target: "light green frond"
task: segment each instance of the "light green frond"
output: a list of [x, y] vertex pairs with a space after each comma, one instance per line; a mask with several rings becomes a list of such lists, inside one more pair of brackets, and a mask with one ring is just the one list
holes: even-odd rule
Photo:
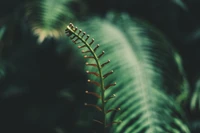
[[[160, 32], [159, 32], [152, 27], [139, 20], [135, 19], [132, 20], [127, 14], [123, 14], [112, 18], [113, 22], [110, 22], [104, 19], [94, 18], [86, 22], [79, 24], [75, 24], [83, 28], [83, 31], [87, 31], [91, 36], [95, 38], [95, 43], [100, 45], [97, 54], [104, 50], [106, 55], [100, 59], [100, 62], [105, 62], [109, 59], [111, 60], [110, 64], [102, 68], [103, 74], [114, 69], [114, 74], [104, 80], [106, 84], [117, 82], [117, 86], [106, 90], [106, 97], [110, 96], [116, 93], [116, 97], [105, 104], [107, 109], [120, 107], [121, 109], [120, 113], [111, 113], [106, 116], [111, 121], [118, 120], [122, 120], [121, 124], [112, 126], [110, 130], [111, 133], [188, 133], [190, 132], [181, 115], [180, 107], [176, 104], [175, 99], [180, 93], [183, 82], [183, 78], [177, 65], [173, 49]], [[91, 67], [91, 71], [95, 71], [95, 68]], [[93, 62], [92, 58], [89, 62]]]

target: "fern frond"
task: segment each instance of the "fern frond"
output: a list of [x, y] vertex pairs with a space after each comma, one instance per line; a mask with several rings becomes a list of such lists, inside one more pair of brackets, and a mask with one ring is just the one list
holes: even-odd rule
[[103, 118], [101, 121], [97, 120], [94, 120], [94, 121], [103, 125], [104, 127], [104, 131], [105, 133], [105, 128], [110, 126], [113, 124], [117, 124], [121, 122], [117, 121], [119, 122], [114, 121], [109, 124], [107, 123], [106, 119], [106, 115], [111, 112], [118, 111], [121, 109], [119, 108], [113, 109], [109, 109], [105, 108], [105, 104], [106, 104], [108, 100], [105, 99], [105, 93], [107, 89], [111, 86], [113, 86], [116, 84], [110, 84], [107, 86], [104, 85], [104, 82], [106, 78], [110, 76], [113, 72], [113, 70], [104, 74], [103, 74], [102, 70], [104, 66], [108, 64], [110, 61], [109, 59], [107, 62], [101, 63], [100, 61], [100, 57], [101, 59], [105, 52], [103, 51], [99, 54], [97, 54], [97, 49], [98, 49], [100, 45], [98, 43], [97, 45], [92, 47], [93, 44], [94, 46], [94, 39], [89, 40], [90, 36], [85, 33], [87, 32], [82, 32], [82, 30], [80, 28], [78, 31], [78, 28], [73, 26], [74, 25], [70, 23], [68, 27], [67, 25], [66, 33], [68, 37], [69, 36], [73, 43], [77, 44], [82, 43], [83, 45], [77, 47], [81, 49], [86, 47], [86, 49], [81, 51], [83, 52], [81, 53], [85, 54], [84, 58], [87, 58], [94, 61], [91, 63], [86, 62], [86, 66], [91, 66], [96, 69], [92, 70], [94, 71], [87, 71], [85, 72], [89, 75], [95, 76], [98, 80], [99, 81], [94, 80], [94, 81], [89, 79], [88, 82], [93, 84], [101, 88], [100, 96], [98, 93], [94, 92], [85, 91], [86, 94], [89, 94], [94, 96], [101, 100], [101, 102], [100, 106], [92, 104], [89, 104], [85, 103], [85, 106], [91, 106], [95, 108], [99, 111], [103, 113]]
[[[183, 76], [180, 72], [174, 57], [174, 50], [164, 36], [154, 28], [136, 19], [132, 20], [128, 15], [124, 14], [117, 17], [111, 13], [108, 18], [114, 21], [110, 22], [104, 19], [94, 18], [80, 24], [80, 25], [94, 36], [97, 42], [102, 42], [98, 49], [99, 51], [106, 50], [106, 53], [112, 63], [102, 69], [103, 72], [107, 72], [112, 69], [118, 71], [112, 75], [114, 76], [109, 77], [105, 80], [105, 84], [110, 84], [116, 81], [112, 78], [116, 78], [117, 84], [118, 87], [113, 89], [108, 88], [105, 97], [109, 99], [112, 94], [117, 94], [113, 100], [109, 100], [106, 104], [106, 107], [113, 108], [119, 107], [123, 110], [118, 113], [108, 114], [108, 117], [112, 122], [114, 118], [122, 120], [121, 124], [117, 126], [111, 127], [110, 132], [113, 133], [188, 133], [190, 132], [183, 118], [181, 109], [177, 103], [176, 105], [175, 99], [180, 93], [183, 81]], [[107, 58], [101, 58], [100, 61], [107, 62]], [[96, 69], [91, 67], [90, 72]]]
[[195, 86], [195, 91], [193, 93], [190, 104], [190, 109], [192, 110], [196, 110], [194, 109], [200, 110], [200, 80], [198, 79]]
[[63, 35], [63, 29], [67, 26], [66, 23], [66, 22], [70, 22], [74, 17], [74, 16], [71, 9], [69, 7], [69, 3], [73, 0], [35, 0], [35, 1], [28, 3], [26, 7], [27, 11], [27, 17], [29, 18], [29, 22], [33, 32], [37, 37], [38, 35], [38, 40], [41, 44], [45, 38], [50, 37], [57, 38]]

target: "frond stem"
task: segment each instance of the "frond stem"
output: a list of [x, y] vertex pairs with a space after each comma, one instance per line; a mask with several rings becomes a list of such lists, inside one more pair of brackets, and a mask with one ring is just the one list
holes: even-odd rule
[[101, 99], [102, 105], [103, 119], [104, 133], [105, 133], [106, 125], [107, 127], [106, 119], [106, 115], [105, 104], [104, 99], [105, 101], [105, 92], [104, 83], [102, 71], [102, 69], [101, 71], [102, 67], [99, 61], [97, 60], [99, 59], [95, 52], [87, 41], [88, 40], [83, 39], [82, 36], [80, 36], [71, 29], [70, 26], [67, 26], [67, 29], [71, 31], [76, 36], [81, 40], [79, 41], [82, 41], [91, 52], [97, 65], [97, 66], [99, 73], [100, 81], [101, 87], [100, 85], [101, 89]]

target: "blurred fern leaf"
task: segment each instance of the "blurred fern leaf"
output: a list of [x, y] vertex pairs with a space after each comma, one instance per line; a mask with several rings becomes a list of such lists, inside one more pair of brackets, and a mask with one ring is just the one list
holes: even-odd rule
[[[110, 121], [116, 120], [123, 120], [120, 125], [111, 127], [110, 132], [119, 133], [186, 133], [190, 133], [189, 129], [182, 118], [182, 112], [180, 107], [175, 102], [175, 98], [181, 93], [184, 80], [183, 76], [180, 72], [179, 68], [174, 57], [174, 50], [160, 33], [150, 26], [136, 19], [132, 20], [128, 15], [124, 14], [116, 16], [112, 14], [107, 18], [113, 22], [111, 23], [107, 20], [96, 18], [91, 19], [86, 22], [79, 24], [82, 29], [90, 34], [96, 39], [95, 42], [100, 44], [97, 54], [103, 50], [105, 50], [105, 57], [100, 59], [101, 62], [105, 62], [109, 59], [111, 60], [110, 64], [103, 69], [103, 74], [113, 69], [115, 74], [104, 81], [108, 84], [117, 81], [117, 87], [106, 90], [106, 96], [108, 97], [114, 94], [118, 95], [115, 99], [111, 100], [106, 104], [106, 108], [109, 109], [119, 107], [121, 108], [121, 112], [107, 115]], [[96, 71], [92, 67], [90, 71]], [[92, 59], [88, 62], [93, 63]]]
[[181, 0], [172, 0], [172, 2], [173, 2], [183, 9], [187, 11], [188, 11], [188, 8], [186, 4]]
[[182, 80], [183, 80], [182, 84], [179, 84], [182, 86], [178, 87], [182, 90], [180, 90], [180, 94], [176, 97], [176, 102], [181, 105], [185, 104], [189, 97], [190, 91], [190, 85], [187, 79], [187, 77], [185, 71], [183, 67], [182, 60], [180, 56], [177, 52], [174, 52], [174, 58], [178, 67], [180, 74], [181, 76], [182, 74]]
[[6, 28], [5, 26], [4, 26], [0, 28], [0, 41], [1, 41], [5, 32]]
[[39, 37], [38, 40], [39, 43], [43, 42], [44, 39], [48, 37], [52, 37], [57, 38], [61, 36], [62, 34], [63, 36], [62, 31], [71, 20], [74, 19], [74, 16], [71, 9], [70, 10], [69, 5], [72, 0], [38, 0], [31, 2], [26, 5], [27, 13], [26, 13], [29, 19], [29, 20], [33, 33]]
[[200, 110], [200, 80], [198, 79], [195, 86], [195, 91], [194, 91], [191, 99], [190, 106], [191, 110], [196, 110], [194, 109]]

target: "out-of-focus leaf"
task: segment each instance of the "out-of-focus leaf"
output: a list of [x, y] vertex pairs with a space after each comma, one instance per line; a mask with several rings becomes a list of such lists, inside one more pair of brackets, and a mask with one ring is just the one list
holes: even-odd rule
[[52, 37], [57, 38], [63, 35], [63, 30], [68, 23], [74, 18], [74, 15], [71, 9], [70, 8], [69, 3], [73, 0], [37, 0], [27, 4], [27, 13], [26, 13], [30, 23], [30, 25], [34, 34], [37, 36], [38, 36], [38, 40], [40, 43], [43, 42], [44, 39], [48, 37]]
[[197, 109], [200, 110], [200, 79], [198, 79], [195, 86], [195, 91], [193, 93], [191, 100], [190, 106], [191, 110]]
[[172, 1], [183, 9], [185, 10], [189, 10], [188, 9], [187, 5], [182, 1], [184, 0], [172, 0]]
[[3, 36], [5, 31], [6, 31], [6, 27], [4, 26], [0, 28], [0, 42]]
[[6, 26], [4, 26], [0, 28], [0, 56], [1, 56], [4, 44], [2, 40], [4, 34], [6, 30]]
[[189, 91], [190, 87], [189, 82], [188, 82], [186, 74], [184, 69], [183, 66], [182, 60], [180, 55], [176, 52], [174, 54], [174, 58], [177, 64], [179, 71], [183, 78], [183, 82], [180, 87], [181, 88], [180, 93], [177, 97], [176, 99], [177, 103], [181, 104], [185, 104], [185, 103], [188, 99], [189, 98], [190, 90]]
[[6, 72], [5, 71], [5, 67], [1, 61], [0, 66], [0, 79], [1, 81], [4, 76], [5, 78]]

